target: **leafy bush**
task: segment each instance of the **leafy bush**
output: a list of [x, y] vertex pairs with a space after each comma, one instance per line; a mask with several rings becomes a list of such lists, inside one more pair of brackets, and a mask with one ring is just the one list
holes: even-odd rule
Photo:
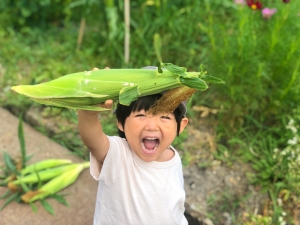
[[11, 26], [18, 28], [24, 28], [28, 27], [37, 26], [47, 27], [49, 23], [59, 24], [65, 20], [71, 15], [71, 11], [68, 5], [73, 1], [69, 0], [41, 0], [37, 1], [15, 0], [2, 0], [0, 4], [0, 12], [7, 23], [8, 22]]

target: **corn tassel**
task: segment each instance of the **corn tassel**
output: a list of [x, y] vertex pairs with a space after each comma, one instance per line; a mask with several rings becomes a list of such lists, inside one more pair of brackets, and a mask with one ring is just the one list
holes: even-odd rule
[[30, 191], [23, 195], [21, 198], [24, 202], [28, 203], [33, 202], [37, 200], [43, 199], [50, 195], [55, 193], [61, 190], [75, 182], [79, 175], [84, 169], [89, 167], [90, 163], [88, 162], [84, 162], [86, 163], [82, 163], [75, 165], [77, 166], [65, 172], [54, 178], [42, 186], [39, 190], [35, 191]]
[[183, 86], [185, 86], [203, 91], [209, 87], [204, 80], [214, 81], [212, 83], [223, 83], [220, 79], [206, 75], [202, 72], [186, 72], [185, 68], [176, 66], [169, 63], [161, 63], [157, 70], [147, 69], [121, 69], [99, 70], [83, 72], [66, 75], [54, 80], [45, 83], [34, 85], [21, 85], [12, 87], [12, 90], [29, 97], [33, 100], [41, 104], [77, 109], [103, 111], [110, 110], [96, 105], [104, 102], [109, 99], [116, 101], [124, 105], [128, 105], [139, 97], [159, 93], [163, 91]]

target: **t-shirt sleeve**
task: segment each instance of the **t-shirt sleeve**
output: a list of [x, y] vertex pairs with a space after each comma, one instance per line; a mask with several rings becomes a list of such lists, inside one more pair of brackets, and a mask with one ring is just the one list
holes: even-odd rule
[[125, 149], [125, 145], [127, 144], [125, 140], [119, 137], [114, 137], [108, 136], [109, 142], [110, 142], [110, 146], [107, 154], [104, 161], [103, 165], [100, 165], [100, 164], [94, 156], [90, 153], [90, 172], [94, 179], [97, 180], [101, 180], [105, 182], [106, 183], [110, 183], [117, 179], [122, 173], [122, 169], [121, 165], [122, 165], [123, 156]]

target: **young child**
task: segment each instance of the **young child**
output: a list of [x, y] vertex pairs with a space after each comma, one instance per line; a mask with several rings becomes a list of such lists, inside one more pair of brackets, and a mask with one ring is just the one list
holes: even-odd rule
[[[184, 225], [188, 224], [184, 214], [185, 195], [181, 160], [178, 153], [171, 145], [175, 137], [183, 131], [189, 120], [185, 117], [186, 111], [185, 102], [181, 103], [173, 113], [154, 115], [147, 113], [150, 108], [162, 95], [156, 94], [138, 98], [128, 106], [118, 104], [115, 114], [120, 137], [105, 135], [98, 117], [98, 112], [78, 110], [78, 127], [83, 141], [90, 151], [90, 171], [92, 176], [99, 181], [94, 219], [94, 225], [173, 225], [177, 224]], [[113, 102], [109, 99], [103, 106], [110, 108]]]

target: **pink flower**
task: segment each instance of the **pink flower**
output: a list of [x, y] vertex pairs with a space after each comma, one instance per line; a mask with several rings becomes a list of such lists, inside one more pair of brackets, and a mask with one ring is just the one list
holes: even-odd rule
[[274, 9], [265, 8], [263, 9], [262, 10], [262, 14], [263, 18], [268, 19], [275, 13], [277, 12], [277, 9], [273, 8]]

